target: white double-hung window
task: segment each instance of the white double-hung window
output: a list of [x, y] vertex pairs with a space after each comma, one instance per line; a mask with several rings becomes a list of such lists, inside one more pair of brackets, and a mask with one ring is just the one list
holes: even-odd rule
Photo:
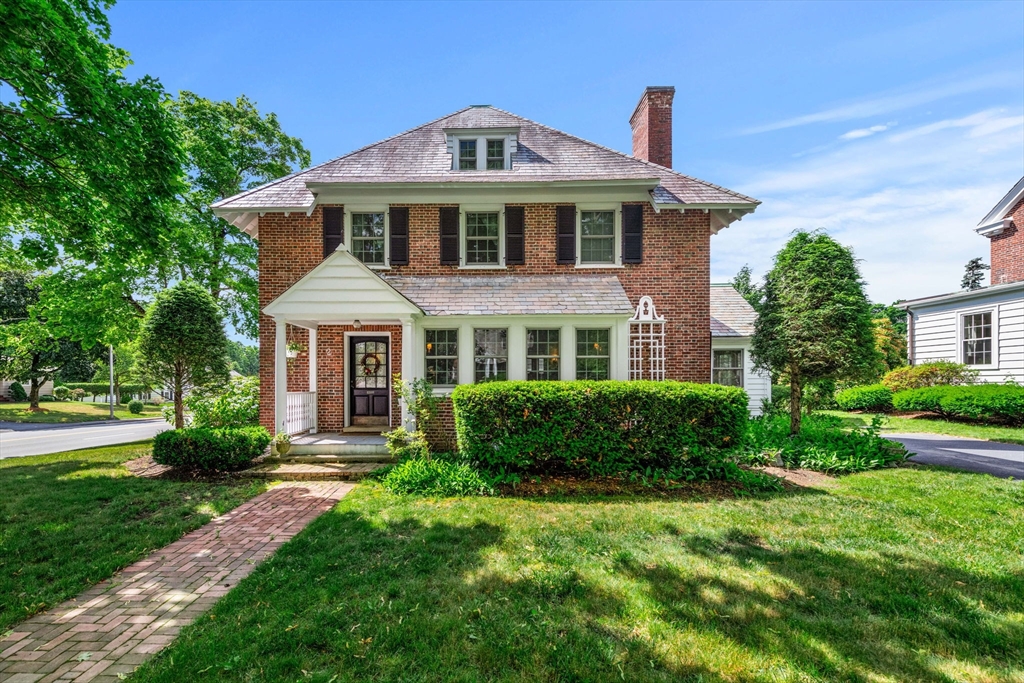
[[615, 267], [621, 264], [620, 246], [621, 242], [621, 212], [618, 206], [587, 206], [579, 206], [577, 214], [576, 247], [577, 267]]
[[993, 364], [993, 336], [992, 311], [964, 314], [961, 319], [962, 351], [962, 362], [970, 366], [989, 365]]
[[512, 156], [517, 151], [518, 128], [485, 128], [483, 129], [445, 129], [448, 151], [452, 156], [452, 171], [499, 171], [512, 169]]
[[389, 256], [388, 233], [388, 210], [384, 208], [366, 208], [354, 207], [350, 209], [346, 206], [345, 231], [347, 244], [352, 255], [371, 268], [387, 268]]

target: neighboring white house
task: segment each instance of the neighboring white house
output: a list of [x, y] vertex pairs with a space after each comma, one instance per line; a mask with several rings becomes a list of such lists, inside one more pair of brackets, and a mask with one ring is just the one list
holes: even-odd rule
[[757, 315], [750, 304], [729, 284], [711, 284], [710, 301], [712, 347], [712, 379], [713, 383], [743, 387], [749, 397], [749, 408], [752, 415], [760, 415], [764, 398], [770, 398], [771, 390], [770, 374], [766, 371], [755, 369], [750, 356], [750, 347]]
[[[13, 380], [6, 380], [0, 379], [0, 400], [13, 400], [10, 389], [11, 385], [16, 382]], [[39, 392], [40, 396], [47, 395], [52, 395], [54, 386], [52, 381], [48, 381], [41, 386]], [[29, 389], [26, 383], [21, 383], [27, 393]]]
[[942, 360], [965, 364], [979, 371], [980, 380], [988, 382], [1005, 382], [1009, 380], [1024, 384], [1024, 178], [1022, 178], [982, 220], [975, 231], [990, 239], [992, 286], [907, 301], [900, 305], [908, 311], [908, 361], [912, 365]]

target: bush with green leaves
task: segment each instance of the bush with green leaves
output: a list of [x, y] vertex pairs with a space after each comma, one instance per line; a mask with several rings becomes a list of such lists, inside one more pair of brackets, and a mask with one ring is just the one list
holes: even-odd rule
[[236, 471], [248, 467], [252, 461], [264, 453], [271, 440], [270, 434], [262, 427], [218, 428], [199, 427], [168, 430], [160, 433], [153, 440], [153, 458], [157, 463], [187, 470], [210, 472], [219, 471]]
[[13, 382], [9, 387], [9, 390], [12, 400], [16, 402], [24, 402], [28, 400], [28, 395], [21, 383], [17, 382]]
[[900, 367], [885, 374], [880, 382], [895, 393], [906, 390], [932, 386], [955, 385], [967, 385], [974, 384], [978, 377], [978, 371], [970, 368], [966, 365], [947, 361], [938, 361], [917, 365]]
[[[64, 385], [70, 390], [81, 389], [84, 393], [94, 397], [102, 395], [108, 395], [110, 392], [110, 386], [109, 382], [69, 382]], [[146, 393], [149, 389], [147, 385], [139, 383], [126, 383], [119, 386], [121, 394], [122, 402], [126, 402], [125, 397], [133, 395]]]
[[489, 471], [553, 472], [566, 471], [595, 475], [644, 470], [649, 467], [671, 467], [717, 459], [716, 452], [741, 442], [748, 421], [747, 394], [739, 388], [708, 384], [694, 384], [671, 381], [583, 381], [549, 382], [512, 381], [457, 386], [452, 395], [459, 455]]
[[39, 401], [44, 402], [55, 402], [55, 400], [54, 396], [50, 395], [40, 395], [39, 397]]
[[127, 403], [127, 408], [130, 413], [138, 415], [143, 413], [144, 409], [144, 403], [140, 400], [132, 400]]
[[69, 399], [71, 395], [71, 391], [68, 387], [64, 386], [56, 386], [53, 391], [53, 395], [57, 401], [64, 401]]
[[1024, 424], [1024, 387], [1011, 384], [979, 384], [966, 386], [937, 386], [912, 389], [896, 393], [893, 397], [894, 409], [905, 412], [929, 412], [945, 418], [956, 418], [1016, 426]]
[[429, 460], [417, 458], [412, 458], [392, 467], [382, 479], [382, 483], [386, 489], [394, 493], [442, 496], [475, 496], [493, 494], [493, 489], [479, 472], [465, 462], [457, 462], [450, 459], [437, 458]]
[[835, 400], [840, 409], [849, 411], [890, 412], [893, 408], [893, 394], [887, 387], [881, 384], [873, 384], [875, 385], [857, 386], [838, 392], [835, 396]]
[[[241, 377], [232, 380], [224, 386], [208, 390], [199, 390], [189, 393], [183, 400], [189, 425], [195, 427], [232, 427], [255, 426], [259, 424], [259, 377]], [[165, 414], [165, 418], [170, 417], [168, 421], [173, 422], [173, 405]]]
[[430, 459], [430, 448], [424, 433], [418, 430], [410, 432], [404, 427], [399, 427], [385, 434], [386, 446], [390, 455], [398, 461], [403, 461], [409, 459]]
[[840, 419], [831, 415], [813, 414], [805, 417], [798, 435], [790, 435], [789, 423], [785, 416], [765, 416], [751, 421], [742, 452], [751, 464], [770, 464], [778, 458], [788, 467], [810, 469], [831, 474], [845, 474], [896, 465], [903, 462], [908, 456], [906, 449], [899, 443], [882, 438], [879, 434], [883, 418], [877, 415], [869, 428], [845, 430]]

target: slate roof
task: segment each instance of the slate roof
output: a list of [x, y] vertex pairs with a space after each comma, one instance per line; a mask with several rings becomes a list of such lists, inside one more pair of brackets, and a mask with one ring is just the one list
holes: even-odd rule
[[[607, 148], [490, 106], [477, 106], [467, 108], [319, 165], [225, 199], [212, 206], [219, 209], [253, 210], [309, 207], [314, 198], [305, 183], [368, 183], [433, 182], [456, 183], [540, 182], [603, 180], [661, 180], [654, 192], [655, 202], [664, 203], [750, 205], [751, 210], [758, 202], [750, 197]], [[512, 169], [498, 171], [452, 171], [444, 130], [452, 128], [519, 128], [518, 148], [512, 157]]]
[[744, 337], [753, 335], [757, 314], [749, 303], [730, 284], [712, 284], [710, 294], [711, 333], [713, 337]]
[[441, 316], [454, 315], [517, 315], [632, 314], [635, 310], [617, 277], [600, 275], [510, 276], [462, 276], [442, 277], [381, 275], [383, 279], [429, 315]]

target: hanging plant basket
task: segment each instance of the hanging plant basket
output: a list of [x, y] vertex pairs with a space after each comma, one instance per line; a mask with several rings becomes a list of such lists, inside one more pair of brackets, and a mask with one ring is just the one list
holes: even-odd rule
[[300, 353], [305, 350], [304, 347], [297, 343], [293, 342], [286, 345], [286, 358], [291, 359], [297, 358]]

